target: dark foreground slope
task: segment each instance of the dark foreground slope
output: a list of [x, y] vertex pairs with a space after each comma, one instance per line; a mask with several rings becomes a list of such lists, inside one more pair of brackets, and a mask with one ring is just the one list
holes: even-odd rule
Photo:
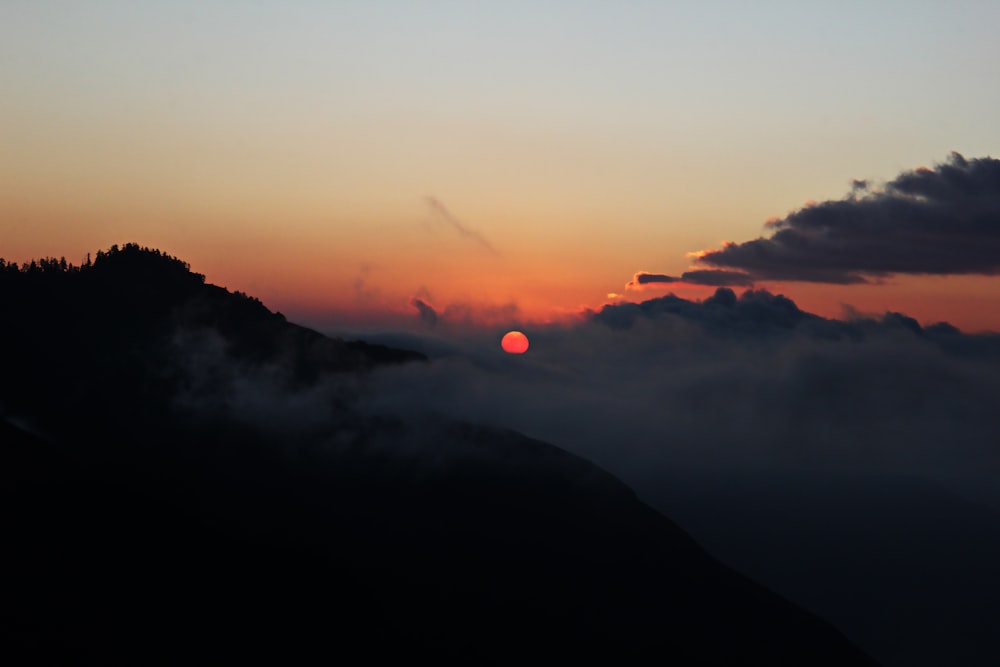
[[[129, 664], [229, 661], [256, 657], [277, 661], [419, 659], [455, 664], [515, 664], [610, 661], [623, 664], [738, 665], [871, 664], [831, 627], [712, 560], [675, 525], [639, 502], [628, 488], [596, 467], [555, 447], [509, 432], [437, 421], [360, 417], [350, 407], [365, 367], [412, 358], [404, 352], [351, 346], [290, 327], [254, 301], [195, 283], [173, 292], [138, 269], [160, 261], [135, 249], [137, 264], [116, 274], [125, 293], [146, 290], [133, 320], [105, 285], [79, 287], [72, 299], [61, 294], [69, 274], [50, 272], [51, 292], [43, 303], [25, 299], [25, 288], [3, 285], [5, 386], [1, 397], [8, 416], [0, 422], [0, 486], [5, 555], [0, 601], [3, 653], [21, 662]], [[72, 303], [110, 303], [99, 317], [73, 309]], [[69, 308], [75, 321], [42, 311], [45, 302]], [[322, 404], [324, 419], [304, 419]]]
[[[472, 455], [436, 470], [423, 464], [355, 451], [327, 459], [313, 450], [296, 456], [254, 445], [252, 435], [232, 444], [246, 449], [237, 461], [219, 450], [218, 440], [187, 442], [212, 452], [197, 469], [168, 455], [105, 461], [42, 441], [3, 425], [3, 508], [7, 554], [2, 608], [5, 653], [49, 664], [71, 658], [106, 663], [178, 662], [194, 655], [209, 661], [266, 656], [275, 659], [325, 658], [412, 659], [489, 664], [603, 660], [636, 664], [869, 664], [829, 627], [711, 560], [670, 522], [638, 502], [626, 488], [585, 463], [548, 446], [511, 434], [486, 433], [470, 427], [442, 427], [439, 435], [457, 449], [501, 448], [497, 457]], [[374, 425], [365, 438], [395, 440], [399, 424]], [[221, 469], [222, 461], [239, 466], [239, 470]]]
[[887, 666], [928, 667], [950, 664], [972, 667], [996, 665], [1000, 650], [1000, 600], [1000, 514], [994, 508], [964, 498], [926, 480], [895, 474], [803, 473], [687, 470], [636, 482], [636, 490], [655, 507], [667, 513], [721, 560], [827, 619]]

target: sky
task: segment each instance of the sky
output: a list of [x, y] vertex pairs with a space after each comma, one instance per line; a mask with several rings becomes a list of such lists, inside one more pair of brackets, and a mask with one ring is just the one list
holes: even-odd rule
[[[748, 284], [792, 297], [802, 309], [821, 314], [904, 312], [926, 324], [946, 320], [967, 331], [1000, 330], [998, 186], [993, 156], [1000, 156], [1000, 43], [994, 38], [1000, 7], [996, 2], [387, 2], [5, 2], [0, 5], [0, 256], [13, 261], [60, 255], [75, 263], [114, 243], [138, 242], [179, 256], [214, 283], [253, 294], [291, 318], [329, 328], [428, 327], [427, 308], [439, 319], [501, 326], [558, 320], [609, 302], [638, 301], [671, 293], [704, 300], [717, 286], [683, 280], [685, 272], [723, 269], [741, 290]], [[842, 241], [788, 258], [796, 239]], [[798, 269], [825, 264], [831, 256], [844, 260], [821, 277]], [[942, 195], [935, 182], [973, 183]], [[718, 283], [719, 274], [695, 274], [701, 283]], [[914, 191], [909, 175], [932, 175]], [[763, 248], [766, 266], [746, 257]], [[643, 283], [633, 277], [640, 272], [662, 277]], [[963, 262], [971, 247], [986, 257]]]

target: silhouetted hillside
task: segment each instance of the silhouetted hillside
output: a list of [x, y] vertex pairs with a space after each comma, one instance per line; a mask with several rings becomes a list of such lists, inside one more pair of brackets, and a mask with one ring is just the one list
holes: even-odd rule
[[420, 358], [407, 352], [333, 340], [285, 322], [253, 299], [207, 285], [178, 260], [128, 245], [80, 269], [58, 264], [3, 273], [3, 356], [10, 373], [0, 398], [0, 488], [7, 561], [0, 600], [4, 653], [22, 663], [176, 664], [197, 655], [199, 661], [431, 661], [437, 664], [541, 664], [584, 663], [710, 665], [872, 665], [833, 628], [714, 561], [674, 524], [638, 501], [630, 489], [600, 468], [550, 445], [507, 431], [425, 417], [365, 416], [352, 407], [367, 369], [378, 363]]
[[0, 401], [14, 412], [33, 414], [40, 404], [57, 409], [69, 420], [120, 419], [170, 408], [178, 394], [210, 379], [211, 365], [271, 367], [280, 371], [285, 388], [291, 391], [312, 384], [324, 373], [357, 373], [377, 365], [425, 359], [420, 353], [330, 338], [287, 321], [280, 313], [272, 313], [256, 298], [205, 283], [203, 275], [191, 272], [188, 264], [154, 249], [129, 244], [99, 253], [80, 268], [57, 259], [34, 261], [21, 267], [0, 260], [0, 338], [9, 354]]

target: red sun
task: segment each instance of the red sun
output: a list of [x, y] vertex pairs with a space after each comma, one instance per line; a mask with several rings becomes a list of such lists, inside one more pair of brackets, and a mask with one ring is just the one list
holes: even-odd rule
[[529, 341], [526, 335], [519, 331], [511, 331], [504, 335], [501, 341], [501, 346], [504, 351], [510, 354], [522, 354], [528, 350], [529, 345]]

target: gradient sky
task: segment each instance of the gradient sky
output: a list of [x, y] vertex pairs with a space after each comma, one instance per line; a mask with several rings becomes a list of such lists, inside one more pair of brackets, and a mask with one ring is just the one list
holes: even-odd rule
[[[5, 2], [0, 7], [0, 256], [19, 261], [55, 254], [79, 263], [88, 252], [130, 241], [163, 249], [188, 261], [214, 283], [256, 294], [270, 307], [307, 322], [361, 326], [416, 321], [415, 296], [452, 318], [514, 323], [598, 307], [640, 270], [679, 276], [692, 265], [687, 253], [765, 235], [764, 223], [813, 202], [845, 197], [852, 179], [892, 180], [902, 171], [945, 161], [953, 149], [969, 157], [1000, 156], [1000, 40], [1000, 3], [992, 2], [314, 2]], [[761, 284], [795, 299], [803, 308], [833, 317], [848, 303], [863, 312], [903, 311], [925, 322], [948, 320], [964, 329], [1000, 329], [1000, 277], [892, 277], [882, 285], [842, 286], [789, 282]], [[634, 300], [672, 290], [686, 298], [710, 294], [710, 288], [671, 284], [625, 295]]]

